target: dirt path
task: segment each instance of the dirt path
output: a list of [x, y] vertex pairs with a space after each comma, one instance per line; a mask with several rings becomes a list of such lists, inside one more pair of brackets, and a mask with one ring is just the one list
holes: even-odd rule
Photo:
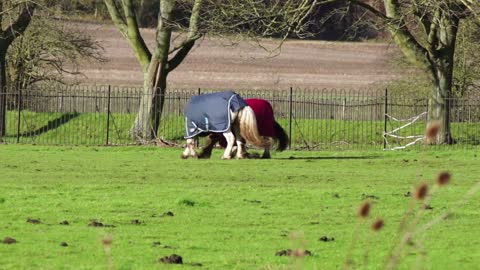
[[[211, 39], [204, 39], [196, 45], [190, 54], [185, 60], [169, 77], [169, 89], [177, 89], [181, 88], [192, 89], [200, 88], [207, 89], [287, 89], [291, 86], [302, 88], [318, 89], [323, 88], [350, 89], [365, 89], [395, 77], [393, 72], [386, 63], [393, 50], [392, 45], [373, 43], [337, 43], [318, 41], [287, 41], [283, 46], [281, 52], [278, 56], [271, 58], [266, 51], [243, 42], [235, 46], [229, 46], [222, 41]], [[84, 66], [85, 82], [102, 84], [141, 86], [143, 78], [133, 54], [127, 43], [112, 25], [87, 25], [89, 30], [105, 49], [105, 55], [110, 61], [104, 64], [89, 64]], [[144, 30], [143, 34], [149, 44], [154, 38], [154, 30]], [[270, 46], [274, 46], [274, 42], [265, 42]]]

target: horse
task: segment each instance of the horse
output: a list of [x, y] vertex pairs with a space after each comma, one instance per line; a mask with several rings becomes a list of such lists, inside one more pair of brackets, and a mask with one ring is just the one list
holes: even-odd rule
[[[282, 151], [286, 149], [288, 145], [288, 136], [283, 128], [275, 120], [272, 106], [269, 102], [263, 99], [245, 99], [245, 101], [253, 110], [257, 121], [258, 125], [258, 131], [261, 136], [270, 138], [269, 144], [263, 146], [264, 150], [261, 158], [270, 158], [270, 149], [272, 145], [272, 140], [276, 145], [276, 151]], [[215, 133], [210, 133], [208, 136], [207, 143], [199, 157], [200, 158], [210, 158], [212, 150], [217, 141], [224, 149], [228, 144], [223, 137]], [[243, 151], [243, 144], [241, 149], [237, 149], [237, 156], [239, 151]], [[242, 156], [249, 156], [249, 153], [243, 153]]]
[[185, 118], [185, 131], [186, 147], [181, 156], [184, 160], [191, 156], [197, 158], [198, 156], [194, 148], [194, 138], [197, 136], [205, 136], [212, 133], [222, 135], [226, 141], [226, 145], [224, 153], [221, 159], [232, 159], [232, 151], [235, 141], [237, 145], [237, 150], [236, 157], [240, 159], [245, 158], [245, 151], [243, 148], [246, 141], [255, 145], [266, 146], [269, 142], [258, 133], [257, 122], [254, 112], [250, 106], [236, 93], [232, 91], [223, 91], [214, 93], [192, 96], [187, 103], [184, 110]]

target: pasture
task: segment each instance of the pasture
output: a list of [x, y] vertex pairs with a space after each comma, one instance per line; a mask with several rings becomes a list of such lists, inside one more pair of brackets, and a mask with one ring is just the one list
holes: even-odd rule
[[[382, 269], [391, 248], [399, 242], [397, 234], [398, 224], [405, 216], [419, 218], [419, 227], [453, 208], [453, 213], [426, 231], [415, 235], [401, 254], [400, 269], [411, 269], [420, 260], [424, 269], [474, 269], [480, 264], [480, 217], [480, 192], [468, 197], [467, 193], [480, 179], [480, 158], [475, 150], [454, 151], [360, 152], [291, 152], [275, 153], [272, 160], [220, 160], [220, 151], [216, 149], [211, 160], [181, 160], [179, 148], [135, 147], [68, 147], [0, 145], [0, 241], [9, 236], [18, 242], [11, 244], [0, 244], [0, 269], [293, 269], [342, 269], [347, 258], [353, 259], [353, 269]], [[447, 170], [452, 174], [451, 182], [427, 197], [428, 204], [425, 208], [411, 197], [414, 187], [422, 182], [433, 183], [438, 172]], [[372, 205], [369, 218], [361, 221], [356, 215], [357, 208], [366, 198]], [[305, 249], [311, 252], [311, 256], [300, 257], [276, 256], [277, 252], [289, 249]], [[161, 257], [177, 254], [183, 257], [183, 266], [171, 266], [158, 262]], [[385, 228], [374, 233], [369, 226], [375, 218], [384, 218]], [[418, 216], [406, 213], [410, 205], [420, 210]], [[104, 239], [111, 239], [111, 244], [101, 244]]]

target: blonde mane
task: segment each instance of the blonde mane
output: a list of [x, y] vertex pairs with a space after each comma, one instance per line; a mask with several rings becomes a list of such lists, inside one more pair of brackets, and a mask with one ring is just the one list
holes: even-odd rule
[[269, 139], [264, 137], [260, 135], [258, 131], [256, 118], [253, 110], [248, 105], [238, 112], [237, 118], [237, 122], [239, 126], [240, 132], [241, 137], [251, 144], [257, 147], [263, 147], [261, 148], [269, 147], [271, 143]]

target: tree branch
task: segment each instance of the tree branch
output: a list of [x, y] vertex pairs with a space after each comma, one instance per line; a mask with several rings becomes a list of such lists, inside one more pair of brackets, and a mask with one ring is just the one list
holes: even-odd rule
[[0, 34], [4, 34], [2, 33], [3, 29], [3, 24], [2, 26], [3, 19], [4, 7], [3, 0], [0, 0]]
[[173, 58], [168, 61], [167, 70], [167, 72], [173, 71], [176, 67], [178, 67], [188, 54], [193, 47], [195, 43], [196, 39], [192, 40], [190, 40], [183, 45]]
[[125, 17], [122, 16], [118, 6], [114, 0], [104, 0], [110, 15], [114, 23], [119, 30], [122, 35], [126, 38], [135, 55], [135, 56], [141, 67], [143, 72], [147, 71], [151, 58], [151, 54], [144, 40], [141, 35], [134, 10], [134, 7], [131, 0], [122, 0], [122, 7]]
[[392, 19], [392, 22], [388, 23], [388, 27], [394, 38], [397, 44], [400, 49], [409, 60], [409, 61], [418, 66], [422, 68], [430, 70], [431, 68], [431, 64], [428, 57], [428, 51], [417, 41], [413, 35], [409, 30], [405, 21], [400, 15], [400, 5], [398, 0], [385, 0], [386, 16]]
[[348, 0], [349, 2], [359, 6], [369, 11], [377, 17], [381, 19], [386, 24], [394, 39], [396, 44], [406, 57], [414, 64], [422, 68], [430, 70], [431, 68], [431, 64], [428, 58], [428, 50], [421, 45], [408, 28], [406, 23], [401, 15], [401, 8], [398, 0], [384, 0], [386, 12], [386, 14], [384, 14], [369, 4], [356, 0]]
[[433, 19], [429, 28], [431, 32], [427, 33], [427, 38], [428, 46], [429, 44], [428, 50], [431, 55], [436, 55], [436, 46], [438, 42], [438, 20], [440, 16], [440, 10], [441, 9], [437, 8], [434, 13]]
[[[200, 16], [200, 12], [203, 0], [195, 0], [194, 4], [192, 8], [192, 13], [190, 17], [189, 30], [186, 39], [180, 46], [180, 49], [175, 55], [168, 63], [166, 68], [167, 72], [174, 70], [185, 58], [188, 54], [196, 42], [202, 35], [198, 32]], [[174, 51], [178, 50], [178, 47], [173, 50]]]
[[3, 35], [7, 43], [7, 44], [11, 44], [15, 38], [17, 34], [22, 34], [26, 29], [30, 23], [32, 19], [32, 17], [36, 7], [36, 3], [28, 2], [23, 6], [16, 21], [11, 24], [3, 33]]
[[118, 29], [125, 38], [127, 38], [127, 24], [125, 20], [121, 15], [119, 8], [114, 0], [105, 0], [104, 2], [106, 6], [112, 20]]
[[383, 13], [372, 6], [366, 3], [362, 2], [358, 0], [348, 0], [348, 2], [349, 2], [365, 9], [371, 12], [372, 14], [386, 22], [390, 22], [392, 20], [388, 17]]
[[422, 3], [418, 3], [417, 1], [413, 1], [414, 10], [413, 12], [416, 18], [418, 18], [419, 21], [422, 25], [424, 31], [427, 36], [430, 34], [432, 21], [429, 17], [427, 13], [427, 8], [421, 6]]

